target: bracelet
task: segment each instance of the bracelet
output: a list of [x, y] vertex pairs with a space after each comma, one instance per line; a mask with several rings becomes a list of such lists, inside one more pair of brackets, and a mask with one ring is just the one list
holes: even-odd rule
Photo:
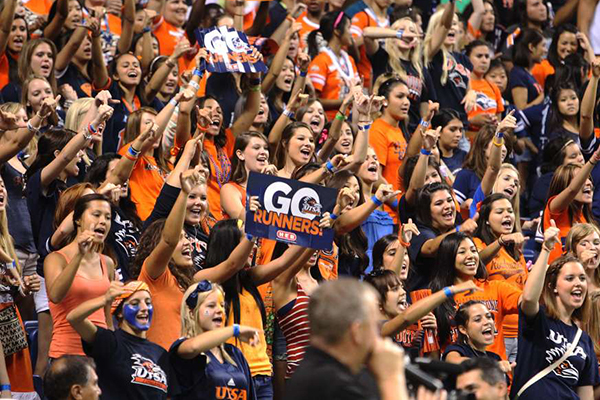
[[0, 391], [11, 391], [11, 386], [10, 384], [6, 384], [4, 385], [0, 385]]
[[364, 125], [360, 126], [359, 124], [358, 129], [362, 131], [366, 131], [370, 129], [371, 125], [372, 124], [366, 124]]
[[500, 235], [497, 240], [499, 245], [502, 247], [503, 247], [507, 244], [503, 241], [502, 236], [503, 235]]
[[549, 254], [550, 253], [554, 250], [549, 248], [548, 248], [545, 243], [542, 243], [542, 250], [546, 250]]
[[92, 123], [91, 122], [88, 126], [88, 130], [93, 134], [97, 134], [97, 129], [93, 127]]
[[325, 165], [326, 168], [329, 173], [335, 173], [335, 168], [331, 161], [329, 160], [328, 160]]
[[176, 64], [169, 58], [165, 61], [165, 64], [170, 68], [174, 68]]
[[240, 328], [239, 324], [233, 324], [233, 336], [237, 338], [239, 337], [240, 333]]
[[260, 92], [261, 90], [261, 85], [259, 84], [255, 86], [251, 86], [249, 89], [250, 91], [255, 92]]
[[125, 153], [124, 156], [126, 158], [131, 161], [136, 162], [138, 158], [136, 157], [131, 156], [129, 153]]
[[502, 147], [504, 145], [504, 141], [502, 138], [500, 142], [495, 141], [497, 140], [496, 139], [495, 137], [492, 142], [496, 147]]
[[142, 32], [143, 34], [146, 33], [151, 32], [151, 28], [150, 27], [147, 27], [143, 28]]
[[248, 81], [250, 86], [260, 86], [261, 84], [261, 79], [259, 78], [250, 78]]
[[290, 110], [286, 109], [283, 109], [285, 110], [281, 113], [285, 116], [290, 119], [293, 119], [295, 117], [295, 113]]
[[345, 120], [345, 116], [340, 112], [338, 111], [335, 117], [336, 120], [344, 121]]
[[376, 195], [373, 195], [371, 198], [371, 199], [378, 207], [383, 205], [383, 202], [376, 197]]
[[187, 84], [197, 91], [200, 89], [200, 85], [196, 82], [192, 80]]
[[89, 127], [88, 128], [86, 131], [82, 132], [84, 139], [87, 141], [91, 140], [93, 137], [93, 133], [91, 133]]
[[399, 205], [399, 203], [397, 198], [395, 198], [391, 205], [389, 206], [395, 210], [397, 210], [397, 209]]
[[195, 68], [193, 71], [193, 75], [195, 76], [202, 77], [203, 75], [203, 71], [198, 69], [199, 68]]
[[39, 135], [40, 133], [40, 132], [39, 128], [36, 128], [31, 125], [31, 121], [30, 119], [27, 123], [27, 128], [29, 131], [33, 131], [34, 133]]
[[423, 119], [422, 118], [419, 124], [421, 126], [425, 129], [426, 129], [430, 126], [430, 122]]
[[426, 148], [422, 148], [420, 151], [420, 153], [426, 156], [429, 156], [431, 153], [431, 151], [429, 150], [424, 149]]
[[398, 239], [401, 246], [403, 246], [405, 248], [409, 248], [410, 246], [410, 242], [405, 242], [402, 238], [400, 234], [398, 238]]
[[130, 146], [126, 154], [127, 155], [131, 156], [132, 158], [129, 159], [137, 160], [137, 159], [139, 156], [140, 152], [135, 150]]
[[299, 76], [302, 77], [306, 77], [307, 75], [307, 71], [300, 71], [300, 72]]
[[453, 294], [451, 289], [449, 288], [451, 287], [445, 287], [443, 288], [444, 294], [445, 294], [447, 298], [453, 298], [454, 294]]
[[398, 39], [402, 39], [404, 32], [404, 30], [400, 29], [396, 32], [396, 38]]
[[248, 241], [252, 242], [254, 238], [251, 234], [246, 233], [246, 237]]
[[330, 218], [335, 221], [338, 217], [335, 213], [332, 212], [330, 215]]
[[197, 128], [200, 132], [204, 133], [208, 132], [208, 129], [210, 128], [200, 125], [198, 122], [197, 124]]
[[169, 100], [168, 104], [173, 105], [175, 107], [179, 106], [178, 105], [178, 101], [174, 98], [173, 98]]

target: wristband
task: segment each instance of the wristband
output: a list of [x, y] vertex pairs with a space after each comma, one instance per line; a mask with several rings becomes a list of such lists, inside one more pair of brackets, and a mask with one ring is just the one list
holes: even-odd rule
[[93, 135], [93, 134], [90, 130], [88, 125], [88, 129], [87, 129], [83, 132], [82, 133], [85, 140], [88, 141], [92, 139]]
[[204, 133], [208, 132], [209, 127], [205, 127], [201, 125], [198, 122], [197, 124], [197, 128], [200, 132]]
[[410, 242], [405, 242], [402, 238], [400, 234], [398, 238], [400, 245], [401, 245], [405, 248], [409, 248], [410, 246]]
[[27, 128], [29, 131], [33, 131], [34, 133], [39, 135], [40, 133], [40, 132], [39, 128], [36, 128], [31, 125], [31, 121], [30, 119], [27, 123]]
[[143, 34], [146, 33], [151, 32], [151, 28], [150, 27], [147, 27], [143, 28], [142, 32]]
[[139, 156], [140, 152], [132, 149], [132, 147], [130, 146], [127, 151], [126, 156], [131, 156], [131, 158], [127, 157], [131, 160], [137, 160], [137, 159]]
[[340, 112], [338, 111], [335, 117], [336, 120], [344, 121], [345, 120], [345, 116]]
[[504, 135], [504, 131], [499, 131], [497, 132], [496, 132], [495, 136], [500, 139], [502, 139]]
[[97, 133], [97, 129], [95, 129], [91, 123], [88, 126], [88, 128], [90, 132], [90, 133], [95, 134]]
[[493, 140], [493, 145], [495, 145], [497, 147], [502, 147], [504, 143], [504, 141], [501, 137], [500, 142], [495, 141], [497, 140], [496, 139], [495, 137]]
[[285, 109], [282, 114], [287, 117], [287, 118], [292, 119], [295, 117], [295, 113], [287, 109]]
[[394, 209], [395, 211], [398, 208], [399, 204], [397, 197], [392, 203], [390, 207]]
[[203, 75], [203, 71], [202, 71], [197, 68], [195, 68], [193, 72], [193, 75], [200, 77], [204, 76]]
[[240, 329], [239, 324], [233, 324], [233, 336], [237, 338], [239, 337], [240, 333]]
[[460, 232], [460, 229], [461, 225], [458, 225], [455, 230], [457, 231], [455, 232]]
[[370, 129], [371, 125], [372, 124], [365, 124], [367, 125], [358, 126], [358, 129], [362, 131], [366, 131]]
[[251, 234], [246, 233], [246, 237], [248, 241], [252, 242], [254, 238]]
[[396, 38], [398, 39], [402, 39], [404, 32], [404, 30], [400, 29], [396, 32]]
[[425, 129], [426, 129], [430, 126], [430, 122], [422, 119], [421, 120], [419, 124], [421, 126]]
[[125, 152], [124, 157], [131, 161], [135, 162], [137, 161], [137, 157], [134, 157], [127, 153], [126, 154]]
[[250, 78], [249, 81], [249, 85], [252, 86], [257, 86], [261, 85], [261, 79], [259, 78], [253, 78], [255, 79]]
[[335, 221], [338, 217], [335, 213], [331, 213], [330, 216], [331, 219]]
[[175, 107], [179, 106], [178, 105], [178, 101], [173, 98], [169, 100], [168, 104], [173, 105]]
[[307, 75], [307, 71], [300, 71], [300, 77], [306, 77]]
[[192, 80], [187, 84], [197, 91], [200, 89], [200, 85], [196, 82]]
[[445, 287], [443, 288], [444, 294], [445, 294], [447, 298], [453, 298], [453, 294], [451, 289], [449, 287]]
[[325, 165], [325, 166], [328, 172], [333, 173], [331, 174], [335, 173], [335, 168], [333, 164], [332, 164], [330, 160], [329, 159]]
[[375, 196], [377, 195], [373, 195], [371, 198], [372, 201], [378, 206], [382, 206], [383, 204], [384, 203]]
[[168, 67], [172, 69], [173, 68], [176, 66], [175, 62], [173, 61], [169, 58], [165, 61], [165, 63]]
[[10, 384], [6, 384], [4, 385], [0, 385], [0, 391], [11, 391], [11, 386]]
[[423, 148], [420, 151], [421, 154], [428, 156], [431, 154], [431, 151], [427, 150]]
[[255, 92], [260, 92], [261, 90], [261, 86], [259, 83], [258, 85], [252, 86], [249, 88], [250, 91]]

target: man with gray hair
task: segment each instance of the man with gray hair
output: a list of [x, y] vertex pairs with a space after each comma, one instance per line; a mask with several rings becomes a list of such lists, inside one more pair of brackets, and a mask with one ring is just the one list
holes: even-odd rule
[[[286, 400], [340, 399], [373, 399], [396, 400], [408, 398], [404, 376], [404, 357], [402, 349], [390, 340], [381, 338], [377, 323], [382, 319], [379, 312], [377, 294], [370, 286], [351, 278], [340, 278], [339, 280], [323, 283], [311, 296], [308, 312], [311, 332], [311, 346], [307, 349], [304, 359], [286, 387]], [[370, 388], [366, 382], [374, 378], [377, 388]], [[366, 373], [365, 366], [369, 369], [371, 374]]]

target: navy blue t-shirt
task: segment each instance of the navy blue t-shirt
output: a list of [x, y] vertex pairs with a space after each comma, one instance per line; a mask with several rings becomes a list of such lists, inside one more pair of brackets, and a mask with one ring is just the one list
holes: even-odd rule
[[451, 352], [456, 352], [463, 357], [471, 358], [482, 357], [487, 357], [499, 362], [502, 358], [497, 354], [489, 351], [481, 352], [468, 345], [462, 344], [452, 344], [447, 346], [442, 357], [442, 360], [446, 360], [447, 355]]
[[592, 212], [594, 217], [599, 224], [600, 222], [600, 168], [597, 164], [593, 169], [591, 173], [591, 177], [594, 187], [599, 189], [594, 190], [592, 206]]
[[450, 171], [454, 174], [458, 173], [462, 166], [467, 155], [466, 151], [457, 148], [453, 150], [453, 155], [450, 157], [441, 157], [441, 159], [445, 164]]
[[434, 239], [441, 234], [441, 233], [417, 221], [416, 223], [419, 230], [420, 234], [413, 237], [408, 250], [410, 259], [410, 269], [407, 281], [407, 290], [410, 291], [428, 288], [431, 281], [432, 274], [435, 263], [435, 258], [425, 256], [420, 252], [423, 246], [429, 239]]
[[113, 331], [98, 327], [97, 332], [93, 343], [88, 343], [82, 340], [83, 349], [86, 355], [94, 359], [99, 382], [99, 386], [102, 391], [101, 399], [120, 400], [145, 399], [166, 400], [169, 387], [168, 381], [169, 367], [168, 353], [160, 346], [150, 341], [130, 334], [120, 329]]
[[239, 96], [235, 86], [235, 82], [230, 73], [215, 73], [208, 78], [206, 88], [206, 93], [210, 93], [216, 98], [223, 113], [223, 126], [227, 128], [230, 126], [233, 121], [233, 115]]
[[454, 182], [453, 186], [454, 192], [458, 200], [459, 204], [461, 204], [468, 199], [472, 199], [477, 189], [481, 184], [481, 180], [476, 174], [473, 170], [467, 169], [461, 169], [458, 173]]
[[[575, 324], [569, 325], [547, 316], [544, 307], [540, 306], [539, 313], [530, 319], [519, 308], [519, 334], [517, 358], [513, 384], [511, 390], [511, 399], [515, 396], [523, 385], [533, 376], [560, 358], [574, 339], [577, 329]], [[577, 386], [592, 386], [600, 383], [598, 364], [592, 341], [587, 333], [583, 332], [574, 353], [564, 361], [561, 365], [531, 386], [518, 398], [521, 400], [536, 399], [579, 399], [577, 392]]]
[[543, 94], [543, 89], [535, 79], [532, 74], [522, 67], [518, 66], [514, 66], [511, 71], [509, 77], [509, 87], [512, 91], [512, 89], [518, 87], [523, 87], [527, 89], [527, 103], [534, 101], [542, 92]]
[[15, 249], [16, 248], [29, 253], [37, 253], [33, 236], [32, 225], [25, 192], [25, 177], [18, 170], [14, 168], [7, 162], [1, 172], [2, 178], [6, 187], [8, 197], [7, 214], [9, 233], [13, 237]]
[[178, 348], [187, 338], [179, 338], [171, 347], [169, 351], [169, 357], [173, 373], [170, 383], [169, 396], [173, 399], [215, 400], [220, 399], [242, 399], [255, 400], [256, 396], [250, 369], [244, 356], [240, 350], [231, 344], [223, 344], [224, 348], [228, 355], [232, 358], [236, 365], [227, 362], [221, 363], [210, 350], [192, 359], [183, 359], [177, 353]]
[[[446, 67], [443, 64], [443, 54], [441, 49], [434, 57], [429, 68], [436, 95], [441, 108], [451, 108], [459, 112], [462, 121], [467, 127], [468, 121], [464, 107], [461, 103], [466, 94], [472, 66], [468, 58], [464, 54], [456, 52], [452, 52], [448, 58]], [[442, 74], [445, 68], [448, 71], [446, 85], [442, 85], [441, 80]]]
[[92, 82], [88, 81], [84, 76], [74, 64], [69, 64], [65, 70], [58, 77], [58, 84], [61, 85], [68, 84], [76, 91], [78, 98], [82, 98], [91, 97], [92, 91]]
[[546, 205], [548, 198], [548, 193], [551, 181], [553, 177], [554, 173], [553, 171], [542, 175], [535, 181], [535, 185], [532, 186], [532, 189], [528, 204], [529, 214], [531, 218], [537, 218], [544, 209]]

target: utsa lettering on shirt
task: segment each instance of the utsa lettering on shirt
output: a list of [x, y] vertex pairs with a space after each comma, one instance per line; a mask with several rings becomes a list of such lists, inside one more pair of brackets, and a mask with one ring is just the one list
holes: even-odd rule
[[247, 392], [245, 389], [241, 389], [233, 387], [226, 387], [222, 386], [220, 387], [216, 387], [215, 398], [218, 400], [247, 400]]
[[132, 368], [133, 370], [131, 383], [147, 386], [159, 389], [166, 393], [167, 391], [167, 380], [166, 373], [156, 364], [153, 361], [138, 354], [134, 354], [130, 357], [133, 361]]

